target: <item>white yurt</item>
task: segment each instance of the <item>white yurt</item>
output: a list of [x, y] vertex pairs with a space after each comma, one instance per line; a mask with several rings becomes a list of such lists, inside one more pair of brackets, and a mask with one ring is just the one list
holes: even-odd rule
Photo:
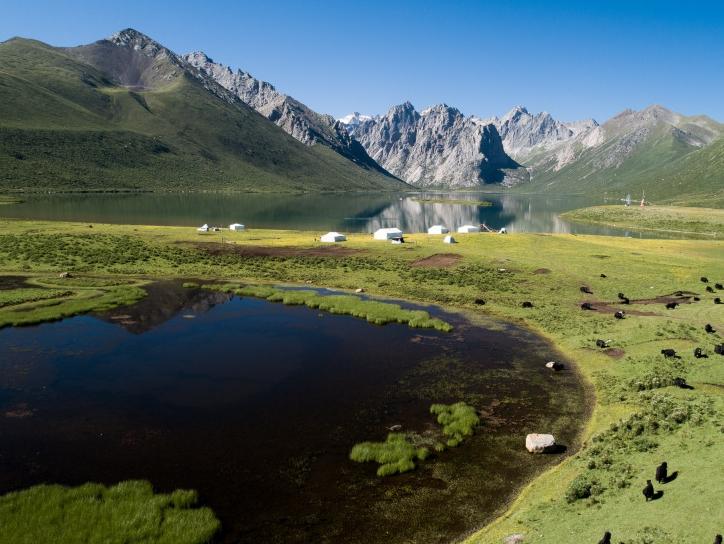
[[209, 227], [208, 224], [205, 224], [198, 228], [197, 227], [197, 231], [200, 232], [207, 232], [209, 231]]
[[394, 228], [380, 228], [374, 232], [374, 239], [379, 240], [385, 240], [398, 239], [403, 237], [403, 233], [400, 229], [392, 227]]
[[234, 231], [244, 231], [245, 229], [245, 225], [237, 223], [233, 223], [229, 225], [229, 230]]
[[347, 239], [345, 235], [338, 232], [331, 231], [324, 235], [320, 239], [321, 242], [326, 242], [330, 243], [346, 241]]
[[428, 228], [427, 233], [430, 234], [446, 234], [450, 231], [449, 230], [448, 228], [442, 225], [435, 225]]
[[448, 235], [443, 239], [443, 243], [450, 244], [458, 243], [457, 242], [452, 235]]
[[479, 226], [469, 225], [463, 225], [457, 229], [458, 234], [459, 233], [475, 233], [480, 232], [480, 228]]

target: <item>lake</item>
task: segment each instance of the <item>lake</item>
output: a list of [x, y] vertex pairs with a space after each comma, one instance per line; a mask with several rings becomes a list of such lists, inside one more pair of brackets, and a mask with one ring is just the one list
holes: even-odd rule
[[[521, 328], [501, 323], [472, 324], [466, 317], [429, 307], [430, 312], [456, 326], [452, 334], [398, 325], [374, 326], [356, 318], [183, 287], [174, 281], [149, 285], [147, 298], [133, 306], [37, 326], [0, 329], [0, 493], [46, 482], [74, 485], [92, 480], [109, 484], [126, 479], [148, 479], [161, 492], [181, 487], [198, 489], [202, 502], [215, 510], [223, 525], [222, 542], [293, 543], [446, 542], [487, 522], [531, 476], [561, 460], [560, 454], [536, 456], [526, 453], [523, 440], [528, 432], [552, 432], [571, 451], [577, 448], [579, 427], [587, 415], [587, 394], [573, 366], [554, 373], [543, 366], [547, 360], [563, 360], [548, 342]], [[402, 425], [403, 432], [434, 433], [438, 427], [428, 410], [431, 403], [462, 401], [472, 404], [481, 413], [482, 425], [472, 438], [421, 463], [416, 471], [385, 478], [375, 476], [376, 466], [349, 461], [349, 449], [359, 441], [383, 440], [392, 425]]]
[[[570, 223], [560, 218], [559, 214], [572, 209], [605, 203], [600, 199], [593, 199], [583, 196], [560, 196], [466, 193], [377, 193], [301, 194], [187, 193], [172, 194], [143, 193], [139, 194], [75, 194], [23, 195], [24, 203], [1, 206], [0, 216], [17, 218], [134, 224], [197, 226], [205, 224], [224, 226], [238, 221], [252, 228], [261, 228], [353, 232], [371, 232], [381, 227], [397, 226], [407, 233], [423, 232], [432, 225], [442, 224], [454, 229], [465, 224], [485, 224], [496, 230], [504, 227], [510, 232], [542, 232], [657, 237], [655, 233], [640, 233], [602, 226]], [[493, 205], [484, 207], [455, 203], [429, 203], [420, 200], [441, 199], [488, 201]]]

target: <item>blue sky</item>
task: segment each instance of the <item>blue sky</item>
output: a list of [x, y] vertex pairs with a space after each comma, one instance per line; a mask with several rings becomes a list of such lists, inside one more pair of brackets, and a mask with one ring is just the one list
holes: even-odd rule
[[37, 0], [0, 0], [0, 41], [16, 35], [35, 38], [56, 45], [75, 45], [94, 41], [125, 27], [134, 27], [179, 53], [201, 49], [217, 61], [248, 71], [320, 111], [340, 116], [354, 110], [378, 114], [408, 99], [419, 109], [442, 102], [458, 107], [463, 113], [483, 116], [500, 115], [518, 103], [533, 111], [544, 110], [563, 120], [593, 117], [601, 121], [628, 107], [638, 109], [656, 102], [686, 114], [704, 113], [724, 122], [724, 1], [539, 1], [356, 1], [201, 1], [126, 0], [122, 2]]

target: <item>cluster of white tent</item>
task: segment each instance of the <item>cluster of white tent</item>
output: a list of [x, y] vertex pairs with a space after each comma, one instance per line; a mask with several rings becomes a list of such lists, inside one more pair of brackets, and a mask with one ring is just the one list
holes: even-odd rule
[[[395, 227], [377, 229], [372, 236], [376, 240], [381, 240], [390, 241], [393, 243], [401, 243], [405, 240], [403, 231]], [[427, 234], [448, 234], [443, 238], [443, 243], [453, 244], [457, 242], [453, 236], [449, 235], [449, 229], [442, 225], [434, 225], [427, 229]], [[332, 231], [320, 237], [320, 241], [330, 243], [342, 242], [348, 240], [345, 235], [335, 231]], [[474, 233], [481, 232], [481, 227], [473, 225], [463, 225], [457, 229], [457, 233]], [[506, 233], [506, 228], [502, 228], [498, 231], [501, 235]]]
[[[203, 233], [212, 231], [215, 232], [222, 230], [218, 227], [211, 227], [207, 224], [205, 224], [198, 228], [197, 227], [197, 231]], [[245, 231], [245, 225], [238, 223], [231, 223], [228, 228], [231, 231]]]

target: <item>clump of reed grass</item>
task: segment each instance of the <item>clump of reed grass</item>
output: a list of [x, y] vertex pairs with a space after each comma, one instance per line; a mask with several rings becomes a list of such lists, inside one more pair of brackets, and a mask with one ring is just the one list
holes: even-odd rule
[[377, 476], [387, 476], [410, 471], [415, 469], [417, 460], [421, 461], [427, 458], [430, 451], [424, 447], [419, 448], [410, 443], [405, 435], [400, 433], [390, 433], [384, 442], [365, 442], [354, 445], [350, 453], [350, 459], [357, 462], [375, 462], [380, 464], [377, 471]]
[[465, 438], [473, 435], [475, 427], [481, 422], [474, 408], [464, 402], [459, 402], [450, 405], [442, 404], [435, 404], [431, 405], [430, 410], [431, 414], [437, 415], [437, 422], [442, 425], [442, 432], [447, 438], [447, 447], [457, 447]]

